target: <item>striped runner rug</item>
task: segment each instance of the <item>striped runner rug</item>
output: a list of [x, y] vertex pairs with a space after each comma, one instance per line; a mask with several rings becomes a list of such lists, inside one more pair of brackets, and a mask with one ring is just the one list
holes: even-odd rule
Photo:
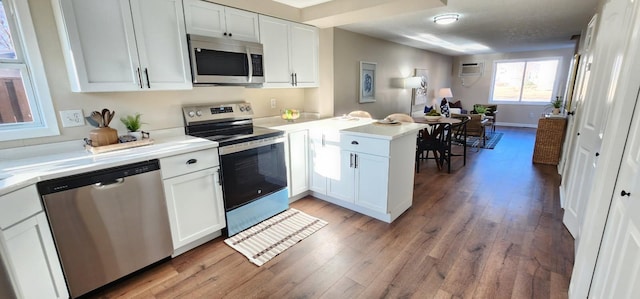
[[291, 208], [290, 209], [272, 217], [225, 240], [224, 242], [231, 247], [246, 256], [250, 262], [260, 266], [264, 264], [274, 257], [325, 226], [327, 222], [318, 218], [314, 217], [295, 209]]

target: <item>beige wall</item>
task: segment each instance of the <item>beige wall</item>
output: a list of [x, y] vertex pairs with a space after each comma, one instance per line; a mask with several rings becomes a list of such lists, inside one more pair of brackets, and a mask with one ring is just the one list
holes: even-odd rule
[[[111, 125], [123, 133], [127, 131], [117, 119], [125, 114], [142, 113], [144, 122], [143, 129], [150, 131], [184, 126], [180, 108], [182, 104], [211, 103], [244, 100], [251, 102], [254, 107], [256, 117], [279, 115], [280, 109], [292, 107], [303, 108], [307, 111], [318, 112], [318, 108], [305, 104], [305, 93], [319, 93], [317, 88], [309, 89], [315, 91], [307, 91], [303, 89], [276, 89], [233, 87], [199, 87], [186, 91], [151, 91], [129, 92], [85, 93], [71, 93], [52, 9], [51, 0], [29, 0], [31, 10], [53, 102], [61, 132], [60, 136], [0, 142], [0, 148], [8, 148], [27, 145], [41, 144], [81, 139], [87, 137], [92, 127], [88, 125], [80, 127], [64, 128], [60, 125], [58, 110], [81, 109], [85, 115], [89, 115], [91, 111], [106, 108], [116, 111], [116, 118]], [[268, 10], [269, 5], [255, 5], [259, 10], [274, 15], [277, 9]], [[240, 8], [252, 8], [243, 1], [235, 0]], [[274, 110], [270, 106], [270, 98], [277, 99], [277, 106]], [[285, 9], [283, 17], [287, 17], [292, 13]], [[325, 101], [333, 101], [328, 97]], [[321, 103], [318, 99], [314, 103]], [[277, 4], [271, 1], [266, 2]]]
[[[560, 68], [556, 90], [556, 95], [563, 96], [570, 65], [574, 52], [574, 47], [571, 48], [549, 51], [522, 52], [512, 53], [501, 53], [481, 55], [476, 55], [458, 56], [453, 59], [452, 92], [455, 100], [461, 99], [463, 108], [470, 110], [474, 104], [487, 104], [489, 100], [493, 76], [494, 61], [501, 60], [548, 57], [562, 57], [562, 64]], [[539, 118], [541, 114], [551, 112], [551, 108], [544, 105], [534, 105], [500, 104], [498, 109], [499, 113], [497, 117], [498, 123], [520, 126], [536, 126]], [[472, 62], [484, 62], [484, 72], [482, 76], [476, 77], [466, 76], [468, 77], [458, 77], [458, 68], [461, 63], [469, 63]]]
[[[382, 118], [392, 113], [409, 113], [412, 95], [412, 90], [395, 87], [393, 80], [412, 76], [416, 68], [429, 70], [429, 98], [433, 98], [433, 91], [450, 85], [452, 65], [451, 57], [390, 42], [335, 28], [334, 33], [334, 115], [342, 115], [354, 110], [365, 110], [369, 112], [376, 118]], [[376, 101], [372, 103], [358, 104], [359, 91], [359, 61], [377, 62], [375, 83], [376, 93]], [[415, 107], [414, 110], [421, 110], [423, 107]]]

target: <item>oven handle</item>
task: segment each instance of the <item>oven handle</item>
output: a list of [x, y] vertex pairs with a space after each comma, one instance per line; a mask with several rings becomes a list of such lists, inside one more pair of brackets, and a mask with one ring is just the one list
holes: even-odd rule
[[241, 143], [225, 146], [219, 148], [219, 155], [225, 155], [247, 150], [261, 147], [278, 143], [285, 143], [285, 139], [284, 135], [279, 137], [273, 137], [262, 139], [255, 140], [250, 142]]

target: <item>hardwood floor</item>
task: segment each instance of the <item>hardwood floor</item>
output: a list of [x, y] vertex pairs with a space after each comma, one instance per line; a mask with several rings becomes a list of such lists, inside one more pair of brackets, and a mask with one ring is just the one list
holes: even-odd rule
[[467, 165], [463, 167], [460, 158], [453, 158], [451, 175], [437, 169], [434, 160], [421, 163], [421, 172], [415, 176], [414, 205], [393, 223], [388, 224], [311, 197], [298, 200], [291, 206], [327, 221], [329, 225], [286, 251], [261, 267], [257, 267], [222, 242], [220, 238], [171, 260], [160, 263], [91, 294], [92, 297], [187, 298], [566, 298], [573, 262], [573, 240], [563, 225], [558, 190], [560, 179], [555, 166], [531, 164], [535, 130], [498, 127], [497, 131], [505, 133], [495, 149], [469, 153]]

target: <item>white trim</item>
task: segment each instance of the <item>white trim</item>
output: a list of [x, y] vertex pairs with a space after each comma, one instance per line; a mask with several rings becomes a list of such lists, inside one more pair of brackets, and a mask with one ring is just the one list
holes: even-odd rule
[[[36, 103], [36, 107], [32, 107], [32, 114], [39, 113], [42, 126], [35, 128], [18, 128], [14, 129], [0, 130], [0, 141], [14, 140], [57, 135], [60, 133], [44, 69], [44, 65], [41, 56], [30, 12], [29, 6], [27, 1], [23, 1], [5, 0], [4, 4], [9, 6], [11, 11], [15, 14], [16, 31], [20, 32], [18, 40], [22, 44], [21, 47], [27, 67], [27, 72], [30, 78], [32, 91], [35, 97], [32, 101]], [[29, 80], [23, 80], [26, 85]]]
[[516, 127], [529, 128], [537, 128], [537, 124], [516, 123], [497, 122], [496, 121], [496, 126]]

